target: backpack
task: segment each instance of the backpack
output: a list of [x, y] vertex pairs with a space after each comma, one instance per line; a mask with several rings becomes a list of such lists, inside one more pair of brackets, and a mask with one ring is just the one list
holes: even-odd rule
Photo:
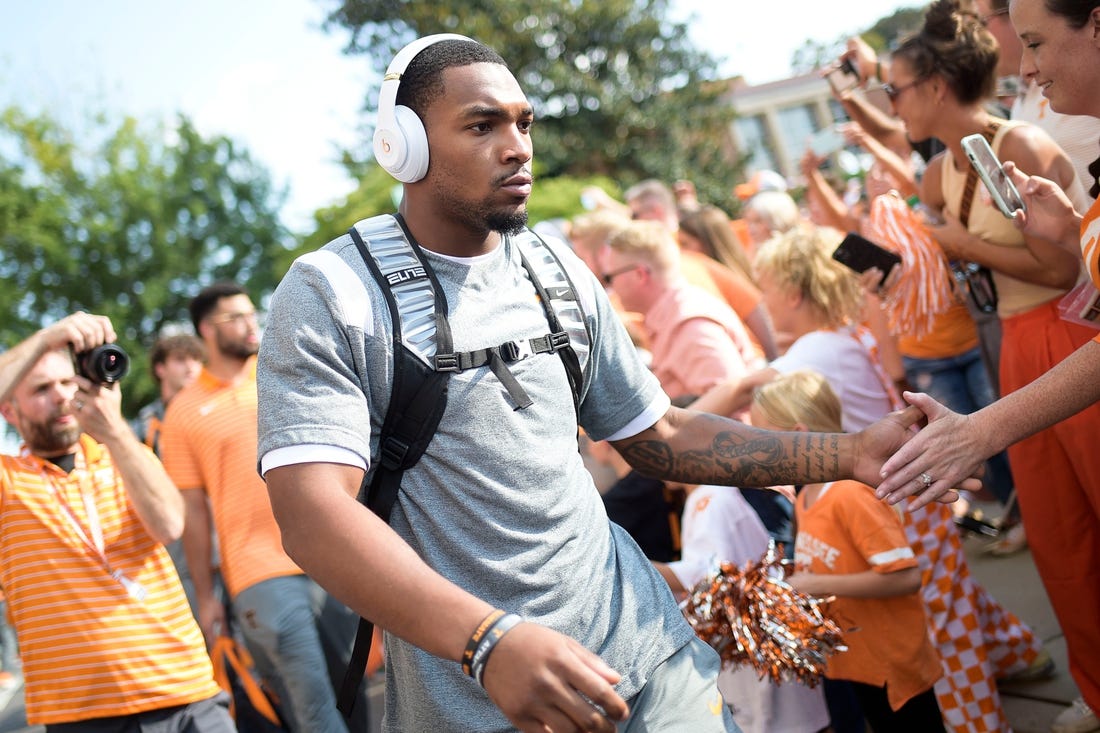
[[[503, 385], [515, 409], [525, 409], [533, 402], [509, 370], [507, 365], [539, 353], [556, 353], [563, 362], [579, 423], [580, 392], [592, 341], [579, 297], [561, 261], [541, 237], [528, 229], [511, 239], [519, 254], [521, 263], [540, 300], [550, 330], [546, 335], [466, 352], [454, 353], [446, 300], [436, 276], [400, 214], [373, 217], [352, 227], [348, 232], [387, 302], [392, 324], [394, 364], [391, 399], [381, 430], [377, 466], [371, 479], [364, 478], [358, 499], [388, 524], [404, 471], [416, 464], [432, 440], [447, 404], [447, 383], [451, 374], [488, 365]], [[350, 716], [370, 651], [373, 623], [361, 617], [348, 667], [338, 695], [338, 707], [345, 716]]]

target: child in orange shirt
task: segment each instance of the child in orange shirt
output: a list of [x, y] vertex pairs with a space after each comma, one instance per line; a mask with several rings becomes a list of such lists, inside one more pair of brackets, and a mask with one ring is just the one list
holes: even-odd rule
[[[873, 488], [851, 480], [804, 486], [796, 499], [795, 574], [788, 579], [792, 587], [816, 597], [836, 596], [828, 611], [847, 632], [844, 639], [849, 649], [830, 658], [824, 677], [849, 682], [873, 731], [884, 733], [929, 733], [945, 730], [932, 685], [942, 674], [939, 658], [928, 637], [927, 623], [920, 597], [920, 570], [895, 509], [876, 499]], [[839, 432], [841, 428], [841, 403], [823, 376], [807, 369], [790, 373], [756, 390], [751, 409], [752, 425], [766, 429], [812, 432]]]

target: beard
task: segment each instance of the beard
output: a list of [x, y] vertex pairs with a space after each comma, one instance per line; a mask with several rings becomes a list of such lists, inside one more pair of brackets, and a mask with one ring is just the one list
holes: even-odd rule
[[258, 353], [259, 344], [252, 344], [242, 340], [224, 338], [219, 334], [217, 340], [217, 347], [219, 352], [228, 357], [245, 360]]
[[495, 231], [505, 235], [516, 235], [520, 233], [528, 223], [528, 214], [525, 208], [511, 213], [495, 212], [490, 213], [486, 218], [486, 223], [492, 231]]
[[76, 445], [82, 432], [79, 424], [65, 425], [58, 425], [54, 422], [63, 413], [59, 411], [51, 415], [46, 421], [41, 423], [21, 420], [18, 428], [21, 435], [31, 452], [37, 455], [56, 455], [65, 453]]
[[[528, 222], [528, 215], [526, 203], [503, 207], [499, 204], [491, 204], [487, 199], [473, 200], [461, 197], [453, 186], [446, 181], [435, 184], [433, 191], [441, 209], [457, 224], [471, 232], [484, 233], [494, 231], [506, 235], [515, 235], [521, 232]], [[506, 180], [508, 176], [504, 176], [500, 180]]]

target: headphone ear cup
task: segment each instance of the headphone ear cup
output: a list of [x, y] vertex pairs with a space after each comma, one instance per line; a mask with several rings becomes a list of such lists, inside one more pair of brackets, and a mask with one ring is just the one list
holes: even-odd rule
[[394, 109], [394, 118], [398, 131], [393, 137], [400, 140], [400, 150], [393, 149], [401, 154], [395, 157], [392, 163], [382, 164], [385, 169], [401, 183], [413, 183], [425, 177], [428, 168], [429, 156], [428, 142], [422, 121], [412, 109], [398, 104]]
[[399, 170], [405, 165], [407, 156], [407, 147], [404, 136], [396, 119], [391, 117], [392, 124], [376, 128], [373, 138], [373, 147], [375, 159], [383, 169], [396, 177]]

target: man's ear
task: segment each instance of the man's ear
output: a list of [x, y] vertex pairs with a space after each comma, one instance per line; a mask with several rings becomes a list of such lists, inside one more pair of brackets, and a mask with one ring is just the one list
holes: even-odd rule
[[0, 415], [2, 415], [8, 424], [16, 427], [14, 420], [15, 417], [13, 404], [9, 401], [0, 402]]
[[1090, 15], [1089, 21], [1092, 31], [1092, 38], [1094, 46], [1100, 49], [1100, 6], [1093, 8]]

